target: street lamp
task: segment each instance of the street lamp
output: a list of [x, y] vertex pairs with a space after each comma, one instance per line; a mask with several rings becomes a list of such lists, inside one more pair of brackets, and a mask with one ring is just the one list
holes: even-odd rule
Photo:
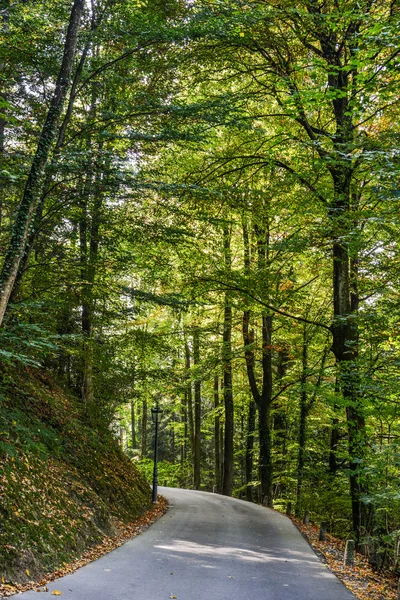
[[157, 496], [158, 474], [158, 465], [157, 467], [158, 459], [158, 433], [159, 425], [163, 411], [159, 408], [159, 404], [157, 399], [155, 408], [151, 408], [152, 420], [155, 425], [155, 431], [154, 454], [154, 458], [153, 481], [152, 502], [157, 504]]

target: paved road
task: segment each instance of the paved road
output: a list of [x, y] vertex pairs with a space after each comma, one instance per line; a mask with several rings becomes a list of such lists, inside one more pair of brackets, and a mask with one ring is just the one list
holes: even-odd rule
[[[208, 493], [160, 487], [160, 492], [167, 497], [172, 506], [167, 513], [144, 533], [107, 555], [77, 571], [50, 584], [49, 590], [59, 589], [65, 600], [167, 600], [175, 597], [179, 600], [286, 600], [354, 600], [354, 596], [343, 585], [320, 561], [289, 519], [268, 509], [242, 501]], [[32, 591], [18, 596], [24, 600], [38, 600], [38, 592]]]

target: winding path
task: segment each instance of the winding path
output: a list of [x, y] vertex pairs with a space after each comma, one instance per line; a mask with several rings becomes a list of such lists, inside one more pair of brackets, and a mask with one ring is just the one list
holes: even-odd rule
[[[322, 563], [289, 519], [274, 511], [242, 501], [210, 493], [160, 487], [160, 493], [167, 497], [171, 505], [170, 510], [144, 533], [109, 554], [71, 574], [49, 584], [49, 590], [59, 589], [65, 600], [167, 600], [174, 597], [178, 600], [354, 600], [354, 596]], [[31, 591], [18, 596], [25, 600], [38, 600], [38, 592]]]

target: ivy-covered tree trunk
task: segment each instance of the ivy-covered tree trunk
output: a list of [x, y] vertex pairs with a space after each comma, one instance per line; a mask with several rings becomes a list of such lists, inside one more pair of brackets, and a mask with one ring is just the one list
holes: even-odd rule
[[62, 62], [45, 122], [40, 135], [36, 152], [33, 159], [23, 195], [14, 224], [10, 242], [8, 247], [0, 276], [0, 324], [2, 323], [18, 270], [20, 262], [25, 250], [32, 220], [35, 214], [42, 187], [44, 171], [56, 136], [56, 129], [64, 104], [69, 85], [76, 52], [80, 23], [84, 8], [84, 0], [75, 0], [72, 6], [64, 49]]

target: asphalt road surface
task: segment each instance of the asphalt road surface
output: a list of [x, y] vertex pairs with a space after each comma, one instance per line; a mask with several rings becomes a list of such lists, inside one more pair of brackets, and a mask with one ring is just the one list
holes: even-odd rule
[[[184, 600], [355, 600], [353, 595], [323, 564], [288, 518], [271, 510], [242, 501], [210, 493], [160, 487], [160, 491], [169, 501], [172, 507], [163, 517], [143, 533], [109, 554], [71, 574], [49, 584], [48, 598], [54, 589], [61, 590], [64, 600], [167, 600], [171, 599]], [[39, 600], [38, 592], [30, 591], [18, 596], [24, 600]]]

